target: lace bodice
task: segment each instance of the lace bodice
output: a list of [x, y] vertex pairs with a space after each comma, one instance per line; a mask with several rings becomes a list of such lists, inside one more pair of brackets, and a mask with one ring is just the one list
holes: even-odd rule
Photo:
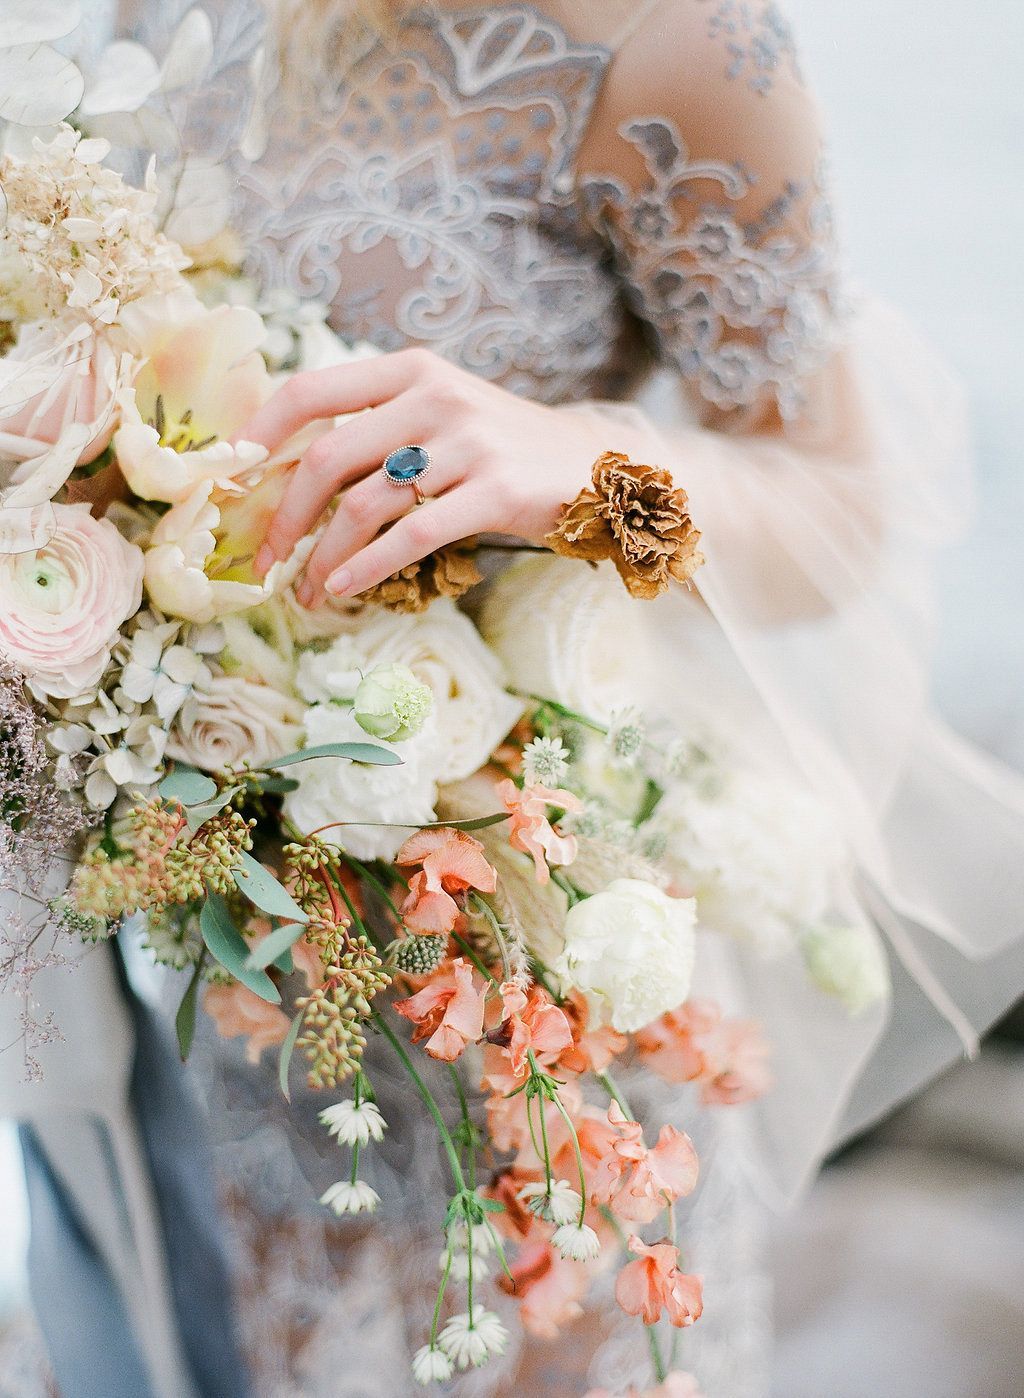
[[[283, 82], [268, 62], [263, 82], [263, 148], [250, 149], [238, 177], [238, 225], [260, 283], [328, 302], [335, 329], [388, 350], [420, 343], [517, 392], [551, 403], [625, 395], [655, 359], [680, 372], [702, 404], [725, 412], [774, 410], [789, 419], [802, 411], [806, 385], [832, 349], [836, 318], [835, 269], [811, 111], [794, 60], [789, 32], [775, 4], [733, 0], [649, 0], [629, 8], [614, 0], [587, 9], [550, 0], [543, 9], [526, 3], [401, 9], [393, 32], [354, 43], [343, 23], [313, 47], [300, 34]], [[242, 72], [237, 49], [257, 28], [241, 24], [237, 0], [221, 0], [231, 42], [215, 45]], [[223, 82], [215, 85], [210, 139], [217, 145], [229, 120]], [[809, 128], [812, 140], [787, 140], [797, 126]], [[665, 73], [650, 83], [651, 62]]]

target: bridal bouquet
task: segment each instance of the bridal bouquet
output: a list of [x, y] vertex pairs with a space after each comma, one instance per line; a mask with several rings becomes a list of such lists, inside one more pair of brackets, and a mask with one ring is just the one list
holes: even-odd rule
[[[311, 1087], [333, 1094], [320, 1119], [348, 1154], [348, 1168], [321, 1201], [338, 1215], [372, 1211], [378, 1202], [359, 1165], [386, 1129], [363, 1052], [371, 1033], [388, 1042], [440, 1137], [452, 1176], [435, 1319], [413, 1368], [424, 1384], [485, 1361], [506, 1344], [504, 1326], [481, 1298], [487, 1270], [518, 1300], [524, 1326], [546, 1336], [576, 1315], [593, 1275], [626, 1253], [614, 1287], [620, 1307], [648, 1325], [659, 1392], [677, 1392], [655, 1326], [689, 1327], [702, 1313], [701, 1281], [682, 1265], [675, 1204], [695, 1189], [699, 1164], [688, 1136], [667, 1124], [651, 1144], [612, 1071], [626, 1057], [722, 1106], [750, 1100], [767, 1087], [766, 1049], [754, 1024], [726, 1019], [714, 1003], [689, 998], [699, 927], [802, 941], [816, 979], [855, 1006], [877, 994], [877, 965], [828, 919], [830, 880], [841, 858], [811, 807], [737, 767], [724, 747], [655, 729], [629, 704], [574, 705], [557, 680], [538, 679], [537, 653], [569, 654], [556, 605], [517, 612], [535, 584], [564, 599], [604, 575], [562, 558], [531, 559], [493, 590], [475, 625], [453, 600], [479, 577], [468, 545], [360, 598], [307, 612], [292, 590], [314, 538], [260, 579], [252, 560], [311, 430], [272, 455], [235, 435], [289, 370], [355, 355], [299, 307], [243, 305], [189, 275], [189, 258], [155, 223], [156, 182], [133, 188], [105, 162], [107, 143], [69, 127], [0, 163], [5, 208], [0, 260], [0, 888], [18, 893], [0, 951], [0, 974], [25, 1000], [24, 1053], [59, 1030], [33, 1011], [31, 973], [59, 958], [61, 937], [108, 938], [140, 913], [153, 957], [183, 975], [176, 1033], [187, 1056], [200, 1004], [224, 1036], [244, 1036], [253, 1062], [273, 1048], [285, 1096], [300, 1055]], [[439, 1101], [416, 1063], [419, 1052], [450, 1066], [452, 1099]], [[63, 892], [48, 888], [53, 857], [68, 849], [75, 867]], [[446, 1298], [458, 1286], [465, 1302], [452, 1314]]]

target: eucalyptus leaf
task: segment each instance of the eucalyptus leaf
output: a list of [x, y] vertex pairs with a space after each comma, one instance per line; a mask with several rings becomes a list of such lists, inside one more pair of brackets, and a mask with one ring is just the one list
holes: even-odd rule
[[286, 794], [299, 788], [299, 783], [296, 779], [283, 777], [275, 778], [260, 778], [258, 783], [261, 791], [266, 794]]
[[250, 854], [243, 852], [239, 863], [232, 871], [233, 878], [240, 891], [257, 907], [273, 916], [305, 924], [309, 917], [299, 906], [276, 877], [267, 870]]
[[288, 951], [303, 933], [305, 927], [300, 923], [288, 923], [276, 929], [266, 936], [250, 953], [247, 960], [248, 966], [253, 969], [264, 969], [272, 963], [276, 963], [281, 956]]
[[181, 1058], [183, 1062], [188, 1058], [194, 1038], [198, 990], [201, 977], [202, 961], [195, 968], [175, 1016], [175, 1026]]
[[341, 757], [357, 762], [373, 765], [402, 765], [402, 758], [394, 751], [375, 744], [356, 742], [339, 742], [312, 746], [264, 764], [267, 769], [276, 769], [308, 760], [325, 757]]
[[293, 1019], [287, 1035], [282, 1044], [279, 1060], [279, 1083], [285, 1099], [290, 1102], [290, 1092], [288, 1082], [288, 1076], [291, 1059], [297, 1038], [300, 1031], [304, 1012], [300, 1010]]
[[184, 806], [196, 806], [213, 801], [217, 794], [217, 785], [210, 777], [183, 763], [177, 763], [172, 771], [162, 779], [157, 788], [159, 795], [167, 800], [178, 801]]
[[220, 894], [210, 891], [200, 915], [200, 928], [206, 945], [213, 957], [240, 982], [262, 999], [273, 1004], [280, 1004], [281, 994], [265, 971], [252, 969], [247, 965], [250, 948], [232, 921], [226, 901]]
[[191, 833], [195, 834], [205, 822], [213, 817], [226, 807], [236, 794], [241, 790], [241, 786], [235, 786], [219, 794], [214, 800], [197, 805], [186, 807], [185, 812], [187, 824]]

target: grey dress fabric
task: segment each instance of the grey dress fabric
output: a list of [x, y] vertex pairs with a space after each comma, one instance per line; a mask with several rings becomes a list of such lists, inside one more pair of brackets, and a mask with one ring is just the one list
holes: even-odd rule
[[[157, 1200], [176, 1321], [197, 1398], [249, 1398], [250, 1386], [236, 1340], [230, 1282], [217, 1213], [213, 1167], [202, 1110], [188, 1088], [168, 1032], [131, 990], [121, 967], [121, 981], [136, 1035], [130, 1096]], [[23, 1124], [20, 1134], [31, 1215], [28, 1265], [31, 1294], [62, 1398], [153, 1398], [150, 1380], [119, 1290], [90, 1231], [52, 1165], [50, 1151], [60, 1149], [60, 1137]], [[106, 1127], [99, 1118], [84, 1115], [72, 1128], [98, 1134], [101, 1150]], [[113, 1153], [109, 1151], [111, 1172], [118, 1170]]]

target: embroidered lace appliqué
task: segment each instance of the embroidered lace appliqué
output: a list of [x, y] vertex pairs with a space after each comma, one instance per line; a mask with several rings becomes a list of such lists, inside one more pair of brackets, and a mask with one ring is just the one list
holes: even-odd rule
[[329, 302], [337, 331], [390, 349], [422, 343], [478, 374], [544, 401], [560, 401], [612, 390], [614, 347], [622, 332], [618, 288], [603, 264], [604, 246], [581, 224], [573, 196], [572, 162], [609, 58], [607, 50], [571, 43], [563, 31], [527, 5], [455, 13], [419, 12], [406, 16], [397, 45], [375, 44], [343, 78], [317, 85], [325, 95], [319, 112], [289, 109], [285, 97], [271, 120], [272, 142], [260, 164], [243, 173], [243, 226], [260, 280]]
[[709, 36], [723, 40], [730, 59], [725, 75], [731, 79], [743, 77], [752, 90], [766, 95], [771, 89], [777, 72], [788, 61], [795, 76], [799, 77], [793, 33], [788, 21], [773, 0], [757, 3], [752, 0], [709, 0], [715, 7], [708, 21]]
[[[755, 405], [767, 391], [774, 395], [783, 418], [796, 417], [803, 404], [802, 382], [822, 365], [835, 343], [839, 304], [828, 206], [820, 192], [790, 183], [754, 223], [740, 223], [729, 205], [750, 193], [755, 179], [741, 166], [691, 158], [676, 127], [666, 119], [653, 117], [627, 123], [620, 131], [642, 154], [650, 180], [642, 190], [631, 189], [619, 180], [591, 175], [583, 185], [587, 206], [614, 246], [620, 274], [629, 289], [631, 310], [654, 331], [659, 358], [674, 364], [708, 401], [725, 410]], [[798, 202], [810, 198], [807, 237], [798, 240], [781, 227]], [[698, 190], [709, 184], [720, 191], [719, 198], [699, 203]]]

